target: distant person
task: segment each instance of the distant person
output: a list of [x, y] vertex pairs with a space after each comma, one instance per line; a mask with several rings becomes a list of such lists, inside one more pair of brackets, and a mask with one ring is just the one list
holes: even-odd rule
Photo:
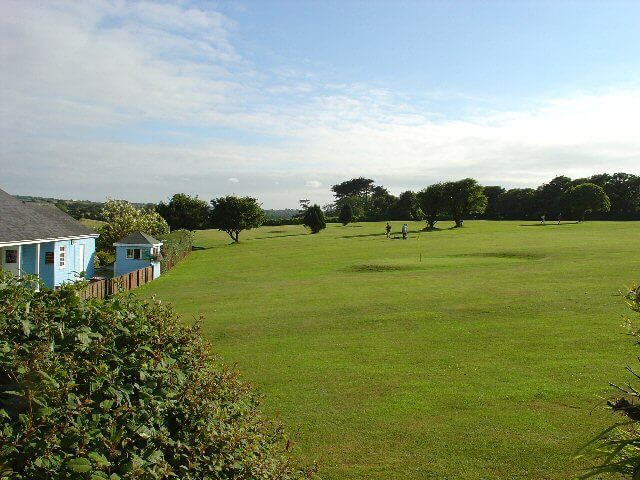
[[541, 218], [541, 224], [545, 225], [546, 215], [542, 215]]
[[402, 227], [402, 235], [403, 239], [405, 239], [407, 238], [408, 230], [408, 226], [405, 222]]
[[392, 228], [389, 222], [387, 222], [386, 227], [386, 237], [389, 238], [391, 237], [391, 232]]
[[562, 213], [559, 213], [558, 216], [558, 224], [562, 223], [561, 222], [562, 217]]

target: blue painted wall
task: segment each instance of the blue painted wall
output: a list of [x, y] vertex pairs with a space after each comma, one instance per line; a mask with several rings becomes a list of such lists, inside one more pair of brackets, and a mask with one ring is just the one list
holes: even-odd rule
[[[54, 278], [54, 286], [58, 286], [65, 282], [70, 282], [77, 281], [82, 273], [85, 272], [84, 278], [89, 279], [94, 275], [94, 266], [93, 266], [95, 251], [95, 238], [87, 238], [89, 239], [68, 240], [55, 242], [54, 249], [54, 262], [53, 266]], [[60, 268], [60, 246], [66, 246], [66, 262], [65, 267]], [[84, 258], [80, 258], [80, 245], [84, 245]], [[44, 262], [44, 256], [42, 261]]]
[[[133, 246], [129, 247], [123, 246], [118, 246], [116, 249], [116, 259], [114, 267], [114, 275], [116, 276], [123, 275], [130, 272], [150, 266], [152, 263], [150, 259], [151, 251], [151, 247], [143, 247]], [[140, 248], [141, 252], [141, 259], [126, 259], [126, 252], [128, 248]], [[155, 270], [154, 272], [154, 279], [155, 277]]]

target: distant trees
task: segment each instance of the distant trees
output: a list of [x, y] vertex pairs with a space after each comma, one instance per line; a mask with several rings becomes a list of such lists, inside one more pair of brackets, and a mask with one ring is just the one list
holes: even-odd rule
[[420, 206], [420, 202], [417, 194], [412, 191], [406, 191], [401, 193], [390, 209], [390, 218], [401, 220], [421, 220], [425, 217]]
[[507, 191], [503, 187], [499, 186], [485, 186], [483, 192], [487, 199], [487, 206], [484, 213], [484, 218], [489, 219], [495, 220], [500, 218], [499, 197]]
[[110, 252], [114, 251], [113, 243], [134, 232], [140, 231], [157, 238], [169, 233], [169, 227], [166, 221], [155, 211], [151, 209], [139, 209], [127, 201], [109, 199], [104, 205], [101, 213], [106, 223], [99, 229], [98, 250], [101, 250]]
[[503, 193], [497, 198], [496, 207], [497, 212], [494, 218], [512, 220], [520, 219], [525, 220], [537, 218], [536, 191], [531, 188], [516, 188], [510, 189]]
[[454, 182], [448, 182], [443, 185], [443, 197], [445, 209], [453, 219], [457, 227], [461, 227], [465, 217], [470, 215], [481, 214], [485, 211], [487, 204], [487, 198], [483, 192], [483, 187], [475, 180], [471, 178], [467, 178], [462, 180]]
[[565, 176], [557, 176], [549, 182], [538, 187], [535, 195], [537, 207], [539, 215], [544, 215], [556, 218], [562, 211], [564, 195], [572, 186], [572, 182], [570, 178]]
[[173, 195], [168, 203], [161, 202], [157, 205], [156, 209], [161, 216], [166, 220], [172, 230], [181, 229], [194, 230], [207, 228], [210, 214], [210, 208], [206, 201], [199, 199], [197, 196], [193, 197], [183, 193], [178, 193]]
[[347, 201], [342, 207], [339, 214], [339, 221], [345, 226], [350, 223], [354, 221], [354, 219], [353, 210], [351, 206]]
[[580, 221], [583, 221], [587, 213], [594, 211], [604, 212], [609, 211], [611, 206], [609, 198], [602, 187], [591, 183], [583, 183], [572, 187], [563, 196], [562, 202], [570, 210], [579, 215]]
[[303, 219], [303, 223], [306, 227], [310, 229], [313, 234], [317, 233], [326, 228], [326, 224], [323, 211], [321, 209], [318, 205], [313, 205], [306, 209]]
[[247, 197], [228, 196], [224, 197], [220, 197], [211, 201], [212, 208], [211, 215], [211, 226], [227, 233], [235, 242], [239, 242], [239, 235], [241, 231], [259, 227], [264, 222], [265, 218], [264, 212], [260, 205], [254, 197]]
[[439, 216], [443, 213], [444, 209], [443, 184], [442, 183], [438, 183], [429, 186], [417, 194], [421, 209], [426, 219], [429, 228], [435, 228], [435, 225], [438, 220]]

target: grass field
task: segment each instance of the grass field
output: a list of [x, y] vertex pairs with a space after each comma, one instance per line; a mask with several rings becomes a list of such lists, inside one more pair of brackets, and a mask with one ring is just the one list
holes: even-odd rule
[[[266, 227], [241, 234], [241, 243], [233, 246], [224, 232], [200, 231], [195, 238], [199, 249], [166, 275], [139, 290], [140, 295], [155, 295], [174, 304], [186, 322], [203, 313], [203, 332], [227, 363], [238, 363], [244, 377], [265, 394], [265, 411], [279, 413], [293, 439], [297, 453], [304, 461], [319, 460], [323, 479], [569, 479], [585, 464], [572, 458], [576, 448], [614, 419], [601, 409], [608, 382], [625, 380], [623, 368], [638, 352], [621, 326], [626, 309], [618, 290], [640, 278], [637, 223], [613, 222], [536, 226], [518, 222], [468, 222], [463, 229], [447, 229], [453, 224], [439, 223], [440, 231], [412, 233], [407, 241], [384, 238], [384, 224], [331, 225], [318, 235], [309, 235], [302, 226]], [[415, 232], [424, 226], [415, 222], [410, 228]]]

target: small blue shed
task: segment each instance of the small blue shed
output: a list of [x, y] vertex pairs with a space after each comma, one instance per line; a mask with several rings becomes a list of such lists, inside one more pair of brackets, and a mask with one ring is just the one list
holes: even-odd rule
[[113, 244], [116, 249], [116, 260], [114, 266], [114, 276], [118, 276], [126, 274], [133, 271], [151, 266], [153, 267], [153, 278], [155, 279], [160, 276], [160, 270], [161, 250], [162, 242], [140, 231], [131, 234]]

